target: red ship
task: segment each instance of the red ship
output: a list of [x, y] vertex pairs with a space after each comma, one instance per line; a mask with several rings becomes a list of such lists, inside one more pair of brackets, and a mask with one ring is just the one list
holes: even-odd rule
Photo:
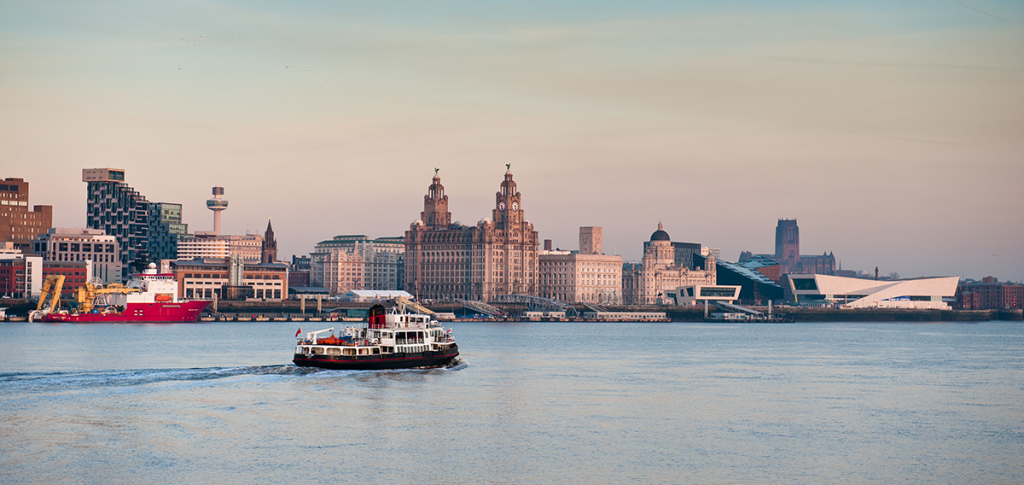
[[133, 275], [128, 285], [112, 284], [100, 288], [87, 283], [78, 289], [75, 295], [76, 307], [69, 310], [60, 307], [60, 296], [64, 281], [64, 275], [50, 275], [45, 280], [37, 309], [29, 314], [29, 321], [76, 323], [192, 323], [197, 321], [201, 313], [212, 302], [203, 300], [178, 300], [177, 295], [177, 283], [171, 274], [158, 274], [155, 265], [151, 263], [143, 274]]

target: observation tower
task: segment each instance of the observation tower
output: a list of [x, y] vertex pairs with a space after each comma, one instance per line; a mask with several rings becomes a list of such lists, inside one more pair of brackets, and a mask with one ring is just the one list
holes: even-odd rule
[[207, 200], [206, 203], [208, 209], [214, 212], [214, 231], [215, 235], [221, 235], [221, 212], [227, 208], [229, 203], [228, 200], [222, 199], [224, 192], [224, 188], [216, 186], [212, 188], [213, 198]]

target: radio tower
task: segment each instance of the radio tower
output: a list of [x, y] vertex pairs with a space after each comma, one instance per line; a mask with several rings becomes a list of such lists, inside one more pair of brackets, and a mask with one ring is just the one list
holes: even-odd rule
[[208, 209], [214, 212], [214, 233], [219, 236], [221, 233], [221, 212], [227, 208], [229, 201], [222, 199], [224, 192], [224, 188], [215, 186], [212, 189], [213, 198], [207, 200], [206, 202]]

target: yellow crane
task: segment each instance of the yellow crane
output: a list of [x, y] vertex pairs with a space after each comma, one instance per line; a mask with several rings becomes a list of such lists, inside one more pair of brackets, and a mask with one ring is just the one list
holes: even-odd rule
[[87, 283], [77, 289], [76, 296], [76, 300], [79, 313], [87, 313], [93, 310], [96, 298], [101, 296], [115, 294], [121, 294], [125, 295], [142, 291], [137, 288], [126, 287], [120, 284], [110, 284], [103, 288], [97, 288]]
[[[44, 306], [49, 306], [49, 310], [43, 313], [53, 313], [59, 308], [60, 302], [60, 296], [65, 279], [65, 275], [50, 275], [45, 278], [42, 287], [41, 292], [36, 311], [42, 310]], [[50, 297], [50, 303], [47, 305], [47, 298]]]
[[400, 297], [396, 297], [395, 300], [404, 312], [406, 308], [410, 308], [417, 312], [421, 314], [434, 315], [436, 313], [419, 304], [405, 298]]

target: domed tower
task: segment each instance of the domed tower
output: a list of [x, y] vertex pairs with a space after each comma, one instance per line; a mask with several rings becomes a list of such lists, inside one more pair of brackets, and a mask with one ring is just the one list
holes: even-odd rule
[[674, 264], [674, 251], [669, 234], [663, 230], [663, 224], [659, 222], [657, 230], [652, 234], [649, 242], [645, 246], [644, 265], [646, 268], [648, 264], [655, 265], [670, 265]]
[[222, 198], [224, 191], [224, 187], [215, 186], [212, 189], [213, 198], [207, 200], [206, 203], [208, 209], [214, 212], [214, 232], [217, 236], [221, 234], [221, 212], [225, 210], [228, 206], [228, 201]]
[[447, 228], [451, 223], [451, 214], [448, 210], [448, 198], [444, 193], [444, 188], [438, 175], [439, 169], [435, 168], [435, 174], [428, 189], [428, 193], [424, 197], [424, 209], [419, 219], [428, 227], [433, 228]]

